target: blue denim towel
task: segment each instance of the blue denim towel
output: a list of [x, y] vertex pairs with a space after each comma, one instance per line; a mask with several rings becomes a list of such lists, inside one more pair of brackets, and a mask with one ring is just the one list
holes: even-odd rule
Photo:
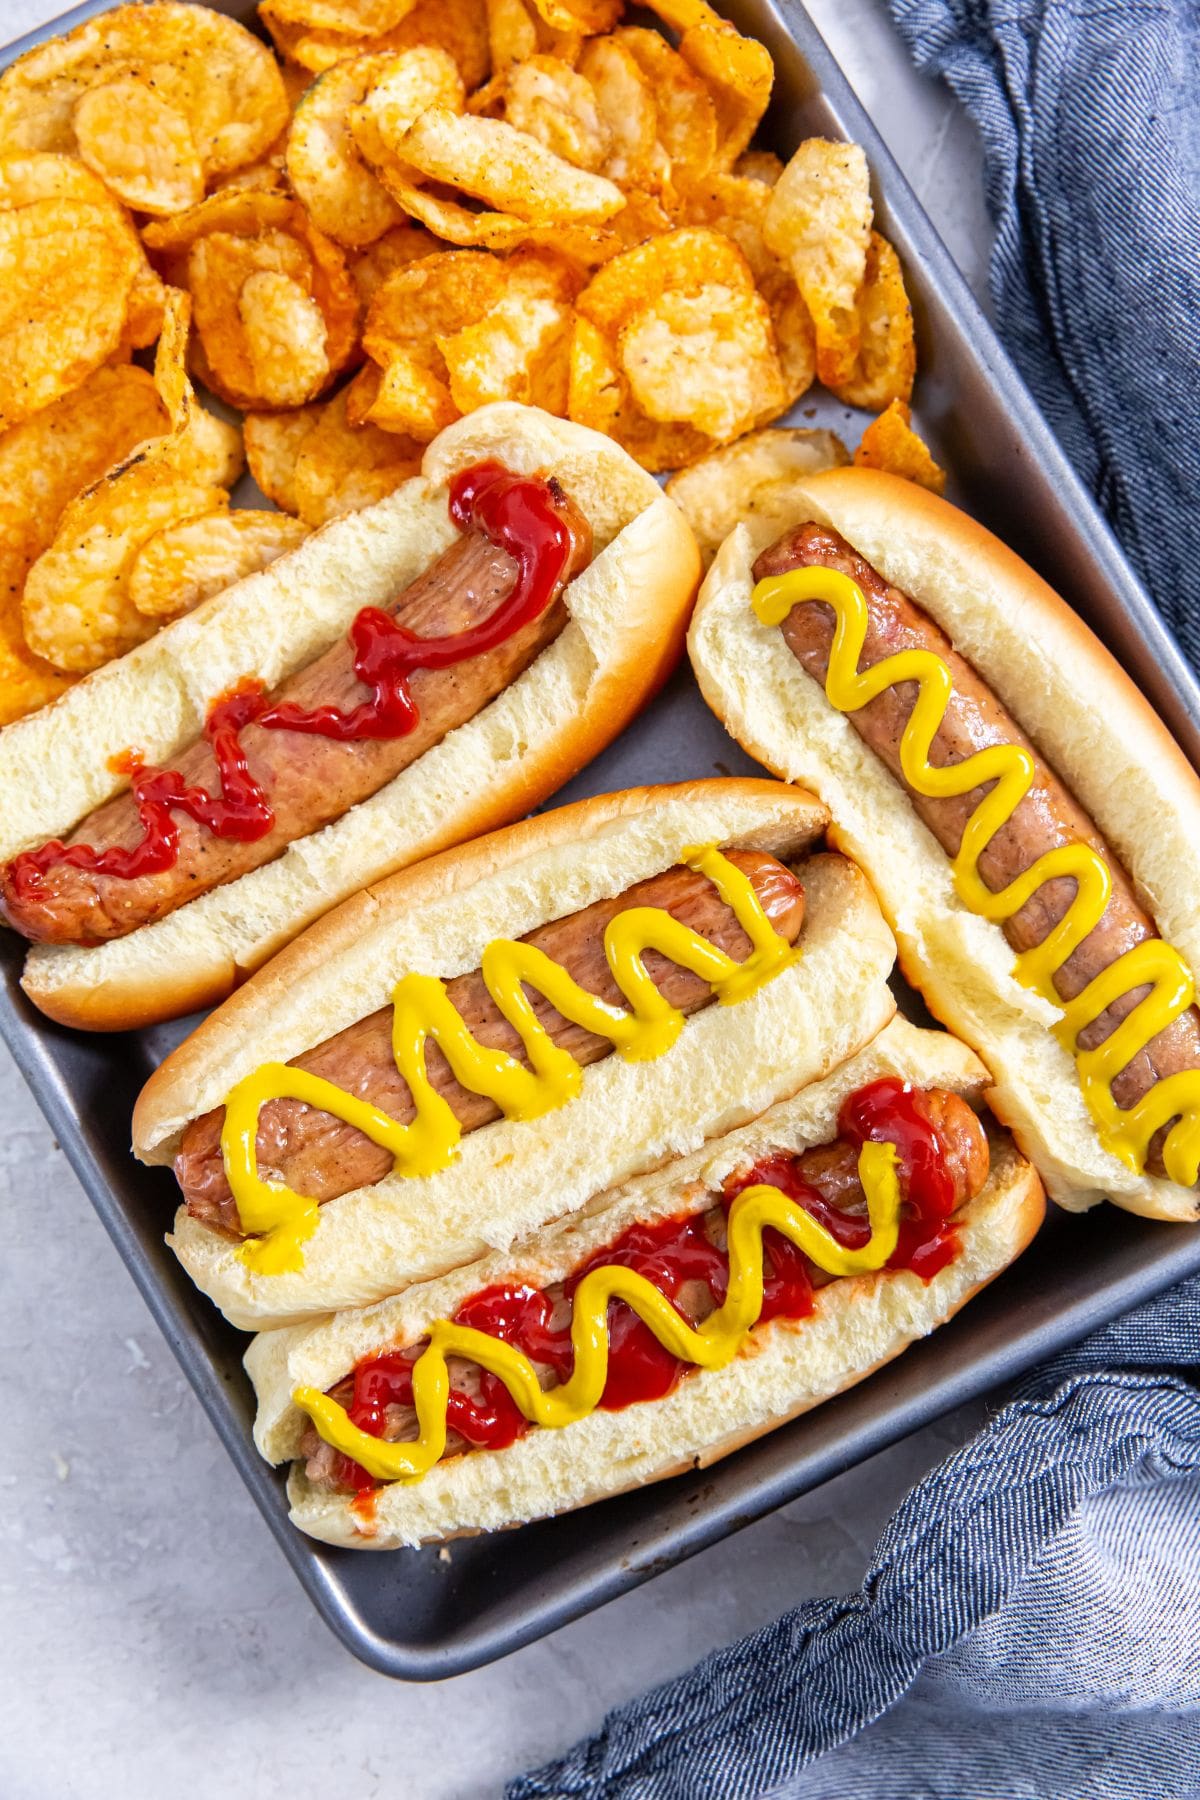
[[[809, 1603], [611, 1716], [595, 1739], [510, 1787], [508, 1799], [731, 1800], [778, 1793], [813, 1800], [1182, 1800], [1200, 1793], [1200, 1395], [1175, 1370], [1200, 1365], [1200, 1279], [1142, 1308], [1036, 1373], [992, 1424], [909, 1495], [884, 1534], [859, 1594]], [[999, 230], [991, 277], [999, 328], [1038, 401], [1194, 663], [1200, 665], [1200, 426], [1200, 0], [889, 0], [918, 66], [945, 77], [978, 123], [987, 153], [989, 202]]]

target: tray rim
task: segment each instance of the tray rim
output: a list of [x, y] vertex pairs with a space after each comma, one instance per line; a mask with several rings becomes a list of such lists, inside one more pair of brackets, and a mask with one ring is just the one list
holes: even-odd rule
[[[1064, 1308], [1055, 1327], [959, 1368], [939, 1383], [859, 1429], [849, 1456], [835, 1439], [795, 1482], [787, 1469], [758, 1488], [749, 1506], [737, 1497], [673, 1533], [668, 1550], [623, 1558], [612, 1570], [531, 1609], [516, 1627], [487, 1621], [433, 1647], [410, 1648], [377, 1631], [353, 1611], [331, 1565], [331, 1553], [290, 1525], [281, 1474], [264, 1464], [233, 1414], [223, 1378], [201, 1346], [192, 1345], [152, 1264], [147, 1261], [105, 1171], [77, 1128], [50, 1046], [60, 1034], [12, 991], [0, 995], [0, 1034], [162, 1334], [301, 1585], [332, 1632], [354, 1656], [379, 1673], [407, 1681], [441, 1680], [482, 1666], [560, 1628], [890, 1445], [954, 1407], [994, 1389], [1140, 1302], [1200, 1269], [1200, 1232], [1185, 1226], [1155, 1228], [1177, 1241], [1170, 1253]], [[1156, 667], [1169, 703], [1157, 707], [1193, 761], [1200, 765], [1200, 685], [1129, 564], [1117, 540], [1044, 419], [917, 197], [800, 0], [733, 0], [721, 11], [764, 14], [797, 45], [819, 91], [831, 101], [850, 135], [866, 148], [874, 190], [897, 217], [948, 308], [971, 336], [977, 363], [992, 387], [1002, 390], [1035, 464], [1079, 517], [1117, 608]], [[111, 0], [85, 0], [0, 48], [0, 70], [29, 50], [111, 8]], [[911, 1368], [931, 1339], [908, 1350], [903, 1361]], [[239, 7], [218, 1], [214, 9], [237, 17]], [[836, 1399], [806, 1418], [810, 1422], [839, 1403]]]

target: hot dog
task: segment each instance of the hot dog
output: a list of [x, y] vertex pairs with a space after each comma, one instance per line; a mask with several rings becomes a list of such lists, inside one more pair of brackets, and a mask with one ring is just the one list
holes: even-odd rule
[[[620, 895], [528, 933], [524, 938], [566, 969], [573, 980], [611, 1006], [620, 1006], [623, 997], [604, 956], [604, 928], [618, 913], [640, 905], [662, 909], [740, 963], [752, 952], [749, 939], [710, 881], [695, 871], [679, 868], [637, 884]], [[322, 1203], [383, 1179], [393, 1166], [390, 1152], [333, 1115], [292, 1100], [269, 1102], [259, 1118], [257, 1153], [261, 1169]], [[384, 1007], [294, 1061], [386, 1111], [401, 1124], [410, 1124], [417, 1113], [412, 1094], [396, 1067], [391, 1048], [392, 1010]], [[187, 1128], [174, 1168], [190, 1216], [238, 1233], [242, 1228], [221, 1155], [222, 1109], [216, 1109]], [[774, 929], [791, 944], [800, 936], [804, 898], [800, 880], [774, 858], [759, 852], [734, 852], [727, 860], [748, 876]], [[447, 983], [447, 995], [479, 1043], [519, 1058], [523, 1052], [521, 1036], [493, 1001], [479, 970]], [[645, 963], [661, 996], [686, 1015], [714, 1002], [714, 993], [701, 977], [650, 950]], [[613, 1052], [611, 1041], [561, 1016], [544, 997], [534, 994], [534, 1005], [553, 1042], [584, 1068]], [[503, 1116], [495, 1101], [458, 1083], [442, 1055], [430, 1070], [433, 1088], [448, 1101], [465, 1133]]]
[[173, 1161], [184, 1197], [171, 1242], [191, 1274], [236, 1325], [278, 1325], [385, 1298], [589, 1205], [612, 1187], [753, 1115], [856, 1052], [895, 1012], [886, 982], [894, 945], [865, 883], [844, 859], [819, 852], [827, 815], [811, 797], [773, 782], [704, 781], [583, 801], [425, 862], [365, 891], [307, 932], [213, 1014], [169, 1057], [141, 1094], [134, 1118], [134, 1150], [147, 1161]]
[[702, 592], [688, 641], [704, 695], [738, 740], [771, 767], [820, 791], [838, 820], [837, 836], [868, 872], [896, 929], [904, 970], [939, 1015], [977, 1048], [996, 1078], [992, 1099], [1063, 1204], [1083, 1207], [1107, 1192], [1130, 1209], [1168, 1218], [1197, 1218], [1196, 1167], [1200, 1152], [1200, 1014], [1192, 1001], [1200, 951], [1194, 911], [1200, 788], [1184, 758], [1128, 680], [1070, 611], [1022, 562], [947, 504], [875, 472], [839, 471], [797, 484], [794, 525], [769, 546], [742, 527], [726, 541]]
[[607, 440], [524, 407], [501, 404], [452, 427], [428, 448], [423, 475], [377, 506], [333, 523], [264, 573], [238, 584], [77, 686], [57, 705], [0, 732], [0, 767], [10, 799], [0, 840], [0, 913], [34, 943], [23, 983], [36, 1005], [63, 1021], [103, 1030], [144, 1024], [218, 999], [305, 923], [368, 881], [529, 809], [606, 743], [662, 681], [676, 654], [699, 569], [688, 527], [652, 481]]
[[[130, 934], [210, 890], [269, 862], [291, 843], [317, 830], [374, 793], [508, 686], [560, 632], [568, 620], [561, 589], [590, 561], [590, 527], [564, 493], [547, 491], [550, 504], [562, 519], [570, 540], [569, 558], [545, 610], [491, 650], [447, 668], [415, 669], [409, 683], [416, 722], [402, 735], [344, 740], [269, 725], [272, 712], [295, 708], [309, 713], [324, 705], [348, 714], [364, 693], [348, 636], [281, 684], [238, 735], [250, 777], [270, 800], [273, 822], [266, 834], [250, 840], [220, 836], [186, 814], [178, 820], [179, 846], [175, 860], [162, 872], [130, 879], [57, 860], [41, 873], [34, 857], [16, 858], [0, 872], [0, 911], [10, 925], [32, 940], [92, 945]], [[511, 596], [519, 573], [515, 557], [473, 525], [401, 594], [380, 609], [405, 631], [420, 639], [451, 637], [479, 627]], [[66, 842], [132, 849], [144, 836], [134, 795], [126, 791], [90, 814]], [[216, 792], [222, 780], [211, 743], [204, 736], [184, 749], [174, 762], [184, 785]]]
[[[349, 1547], [383, 1549], [516, 1524], [712, 1462], [855, 1382], [950, 1316], [1021, 1251], [1041, 1221], [1044, 1197], [1037, 1176], [983, 1109], [986, 1069], [955, 1039], [895, 1021], [850, 1060], [749, 1123], [626, 1185], [603, 1206], [363, 1312], [257, 1336], [245, 1357], [259, 1399], [255, 1441], [270, 1462], [290, 1462], [292, 1521], [313, 1536]], [[430, 1373], [440, 1363], [449, 1379], [446, 1399], [431, 1398]]]

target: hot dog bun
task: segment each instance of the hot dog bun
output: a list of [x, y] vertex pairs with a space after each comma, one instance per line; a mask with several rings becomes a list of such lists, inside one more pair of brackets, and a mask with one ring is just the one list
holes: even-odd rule
[[[323, 1204], [300, 1271], [268, 1276], [252, 1273], [238, 1257], [236, 1244], [180, 1211], [171, 1243], [190, 1274], [234, 1324], [254, 1330], [365, 1304], [511, 1243], [613, 1186], [755, 1115], [853, 1055], [895, 1012], [887, 985], [895, 944], [862, 875], [841, 857], [818, 856], [802, 867], [806, 899], [800, 959], [738, 1005], [712, 1006], [688, 1019], [673, 1049], [651, 1061], [627, 1062], [614, 1055], [584, 1070], [581, 1091], [568, 1107], [525, 1122], [499, 1120], [464, 1136], [453, 1166], [427, 1178], [390, 1177]], [[314, 926], [212, 1014], [164, 1063], [140, 1096], [133, 1120], [134, 1151], [145, 1161], [169, 1161], [189, 1121], [222, 1104], [234, 1083], [267, 1060], [286, 1061], [387, 1003], [396, 980], [409, 970], [448, 977], [476, 967], [489, 940], [522, 935], [673, 866], [689, 844], [765, 849], [786, 860], [820, 843], [828, 814], [811, 796], [776, 782], [726, 779], [634, 790], [562, 808], [443, 854], [363, 892]]]
[[[759, 624], [750, 606], [753, 560], [782, 529], [776, 518], [763, 534], [752, 522], [738, 527], [721, 547], [701, 592], [688, 640], [691, 657], [704, 697], [740, 744], [774, 772], [818, 792], [833, 814], [832, 838], [867, 871], [897, 936], [901, 966], [938, 1017], [979, 1051], [995, 1078], [989, 1101], [1039, 1168], [1054, 1199], [1079, 1211], [1108, 1196], [1132, 1211], [1168, 1219], [1195, 1219], [1200, 1209], [1196, 1191], [1132, 1170], [1102, 1148], [1083, 1100], [1074, 1063], [1050, 1031], [1058, 1011], [1012, 978], [1013, 954], [1000, 927], [970, 913], [954, 890], [949, 859], [885, 767], [790, 653], [779, 629]], [[1070, 609], [1020, 558], [954, 506], [895, 476], [845, 468], [797, 481], [791, 525], [809, 520], [831, 525], [886, 578], [932, 615], [1091, 815], [1127, 871], [1160, 931], [1200, 975], [1200, 781], [1166, 729], [1108, 652]]]
[[[503, 1451], [478, 1451], [444, 1460], [417, 1482], [387, 1485], [378, 1491], [373, 1522], [351, 1508], [346, 1496], [313, 1488], [298, 1464], [290, 1475], [291, 1518], [306, 1533], [336, 1545], [382, 1549], [504, 1527], [562, 1511], [718, 1460], [775, 1427], [851, 1386], [947, 1319], [1017, 1256], [1036, 1232], [1044, 1211], [1041, 1183], [1007, 1138], [993, 1134], [988, 1184], [960, 1213], [960, 1254], [927, 1284], [909, 1271], [841, 1278], [817, 1291], [815, 1312], [803, 1320], [777, 1320], [754, 1331], [739, 1356], [723, 1370], [690, 1370], [670, 1396], [615, 1412], [600, 1411], [561, 1429], [534, 1430]], [[712, 1190], [770, 1149], [801, 1150], [834, 1138], [842, 1098], [885, 1073], [954, 1090], [979, 1104], [988, 1074], [971, 1052], [946, 1033], [923, 1031], [898, 1018], [850, 1061], [742, 1127], [603, 1197], [585, 1216], [561, 1223], [507, 1253], [498, 1253], [365, 1311], [345, 1313], [312, 1327], [268, 1332], [255, 1337], [244, 1358], [259, 1400], [254, 1438], [266, 1460], [279, 1464], [296, 1458], [306, 1421], [290, 1398], [300, 1384], [327, 1391], [366, 1357], [417, 1342], [435, 1319], [449, 1317], [467, 1296], [496, 1283], [520, 1280], [543, 1286], [559, 1280], [635, 1222], [650, 1222], [679, 1212], [698, 1188]]]
[[51, 706], [0, 731], [0, 785], [5, 793], [0, 860], [73, 829], [89, 811], [129, 784], [109, 768], [109, 759], [134, 745], [150, 763], [164, 763], [200, 732], [209, 703], [242, 676], [254, 673], [271, 685], [311, 661], [344, 632], [361, 607], [382, 603], [413, 580], [453, 539], [446, 485], [457, 469], [494, 457], [519, 474], [555, 474], [593, 527], [595, 555], [564, 593], [571, 621], [551, 645], [499, 697], [364, 802], [268, 864], [198, 898], [158, 922], [96, 948], [38, 945], [28, 955], [22, 986], [39, 1009], [63, 1023], [94, 1030], [131, 1029], [216, 1002], [309, 922], [368, 882], [525, 813], [546, 798], [615, 736], [661, 683], [675, 661], [700, 571], [694, 539], [677, 508], [623, 450], [601, 435], [530, 408], [504, 402], [480, 409], [443, 431], [425, 452], [423, 473], [372, 507], [333, 522], [267, 569], [232, 586], [124, 657], [89, 676]]

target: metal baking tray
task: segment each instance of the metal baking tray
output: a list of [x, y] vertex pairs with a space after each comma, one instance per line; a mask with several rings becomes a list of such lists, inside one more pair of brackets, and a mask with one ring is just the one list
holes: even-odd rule
[[[252, 1395], [240, 1361], [244, 1342], [194, 1289], [162, 1242], [178, 1194], [170, 1172], [139, 1167], [129, 1155], [129, 1118], [140, 1085], [187, 1024], [119, 1037], [78, 1036], [40, 1019], [19, 993], [20, 948], [4, 934], [0, 1030], [116, 1247], [291, 1566], [325, 1621], [355, 1655], [384, 1674], [411, 1680], [449, 1677], [512, 1651], [623, 1592], [853, 1465], [965, 1400], [980, 1395], [1200, 1267], [1200, 1230], [1148, 1223], [1108, 1207], [1081, 1218], [1056, 1213], [1024, 1257], [954, 1321], [864, 1384], [717, 1465], [550, 1521], [454, 1544], [449, 1563], [433, 1549], [371, 1556], [319, 1546], [288, 1524], [283, 1477], [260, 1461], [251, 1443]], [[953, 476], [951, 495], [1014, 546], [1067, 597], [1112, 649], [1200, 767], [1200, 689], [1044, 423], [932, 227], [805, 12], [790, 0], [723, 0], [722, 11], [770, 47], [777, 71], [776, 93], [760, 140], [785, 156], [803, 136], [846, 136], [864, 145], [872, 169], [879, 220], [902, 256], [918, 325], [920, 426]], [[559, 797], [565, 799], [651, 781], [753, 769], [703, 705], [685, 667], [651, 708]], [[833, 401], [808, 398], [795, 420], [844, 428], [853, 440], [859, 423]], [[104, 8], [94, 0], [7, 49], [0, 62]], [[248, 20], [250, 8], [235, 0], [222, 9]]]

